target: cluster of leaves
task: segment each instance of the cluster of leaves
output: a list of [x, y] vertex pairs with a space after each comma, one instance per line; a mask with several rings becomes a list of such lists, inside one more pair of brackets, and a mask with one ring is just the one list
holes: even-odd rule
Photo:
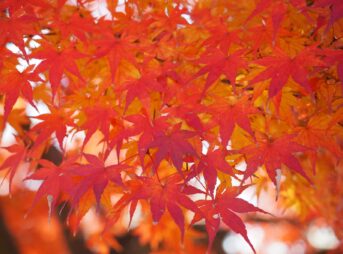
[[[20, 164], [26, 162], [31, 173], [26, 179], [43, 180], [33, 203], [47, 196], [50, 212], [63, 201], [69, 201], [72, 213], [77, 213], [80, 219], [93, 204], [105, 214], [110, 228], [123, 216], [122, 212], [127, 208], [131, 220], [139, 203], [144, 209], [143, 221], [151, 215], [153, 222], [159, 222], [164, 214], [168, 213], [180, 230], [182, 240], [186, 224], [192, 224], [204, 219], [210, 241], [209, 248], [222, 222], [232, 230], [242, 235], [252, 248], [244, 223], [237, 213], [265, 212], [239, 197], [243, 190], [254, 184], [260, 172], [266, 172], [270, 181], [280, 190], [281, 175], [286, 176], [290, 186], [297, 181], [308, 188], [315, 182], [318, 157], [327, 152], [330, 164], [338, 165], [342, 156], [342, 102], [343, 61], [342, 44], [343, 6], [340, 0], [306, 0], [276, 1], [267, 0], [217, 1], [137, 1], [64, 0], [2, 0], [0, 4], [1, 53], [0, 58], [1, 77], [0, 86], [4, 108], [2, 120], [2, 131], [7, 123], [16, 130], [16, 143], [6, 148], [11, 153], [2, 164], [0, 170], [7, 170], [11, 182]], [[58, 146], [63, 155], [63, 161], [59, 166], [40, 157], [52, 145]], [[33, 116], [28, 112], [40, 112], [44, 104], [50, 111]], [[78, 136], [83, 137], [71, 147], [67, 141]], [[193, 212], [193, 220], [189, 219], [187, 211]], [[114, 202], [109, 201], [114, 197], [120, 197]], [[93, 150], [87, 149], [92, 144]]]

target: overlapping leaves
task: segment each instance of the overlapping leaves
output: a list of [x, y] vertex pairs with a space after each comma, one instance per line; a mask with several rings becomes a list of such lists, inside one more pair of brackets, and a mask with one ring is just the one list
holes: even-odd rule
[[[93, 195], [98, 208], [108, 196], [122, 195], [107, 213], [118, 219], [123, 209], [128, 206], [131, 220], [139, 203], [148, 203], [153, 221], [158, 222], [167, 211], [184, 236], [185, 226], [204, 219], [211, 243], [222, 222], [239, 234], [253, 247], [248, 239], [245, 225], [236, 213], [264, 212], [238, 197], [245, 188], [246, 181], [255, 177], [261, 167], [265, 169], [270, 179], [275, 185], [279, 184], [279, 169], [288, 169], [312, 182], [301, 158], [310, 158], [313, 164], [317, 155], [323, 148], [338, 160], [341, 155], [341, 113], [342, 56], [338, 39], [342, 36], [340, 6], [339, 1], [255, 1], [236, 2], [230, 9], [220, 4], [213, 6], [206, 2], [193, 5], [187, 1], [171, 2], [151, 1], [150, 5], [142, 1], [126, 1], [121, 8], [107, 0], [109, 12], [104, 16], [96, 16], [90, 6], [99, 1], [85, 0], [73, 5], [67, 1], [5, 1], [0, 4], [1, 43], [0, 70], [3, 78], [0, 82], [0, 92], [3, 97], [3, 128], [12, 119], [17, 105], [28, 103], [38, 112], [30, 118], [35, 121], [17, 136], [17, 143], [5, 148], [11, 153], [4, 161], [0, 170], [7, 170], [11, 183], [22, 161], [37, 161], [41, 168], [29, 168], [34, 173], [26, 179], [42, 181], [34, 202], [47, 195], [51, 211], [62, 200], [69, 200], [75, 210], [83, 206], [84, 198]], [[35, 156], [38, 147], [49, 148], [56, 139], [64, 159], [59, 166]], [[332, 141], [317, 142], [310, 140], [317, 132], [311, 121], [305, 126], [303, 119], [316, 119], [316, 114], [327, 114], [330, 120], [320, 127], [320, 132], [336, 136]], [[77, 134], [84, 137], [71, 149], [66, 148], [65, 141]], [[239, 187], [231, 187], [231, 178], [240, 179]], [[42, 113], [39, 104], [48, 105], [49, 112]], [[247, 167], [244, 171], [236, 169], [243, 160]], [[18, 57], [23, 65], [23, 71], [17, 71]], [[185, 211], [191, 211], [194, 216], [192, 223]], [[20, 49], [13, 53], [8, 50], [13, 45]], [[91, 144], [95, 147], [93, 152], [88, 150]], [[263, 38], [255, 31], [263, 31]]]

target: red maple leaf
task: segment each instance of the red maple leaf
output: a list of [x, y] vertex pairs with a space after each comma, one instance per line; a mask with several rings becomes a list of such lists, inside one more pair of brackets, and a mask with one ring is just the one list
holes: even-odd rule
[[221, 221], [229, 227], [233, 231], [241, 235], [244, 239], [250, 246], [252, 250], [256, 253], [256, 252], [247, 235], [246, 227], [242, 220], [236, 213], [260, 212], [267, 213], [242, 199], [237, 197], [244, 190], [249, 186], [245, 186], [243, 187], [231, 187], [227, 189], [222, 192], [217, 192], [215, 198], [210, 200], [200, 200], [196, 202], [198, 206], [201, 213], [196, 213], [191, 224], [193, 224], [198, 221], [204, 218], [205, 220], [205, 225], [209, 236], [208, 253], [210, 252], [214, 238], [219, 228]]
[[184, 216], [180, 206], [184, 207], [193, 212], [201, 213], [194, 201], [193, 201], [187, 196], [194, 194], [203, 192], [192, 186], [185, 184], [183, 179], [180, 175], [176, 174], [167, 177], [166, 179], [159, 180], [155, 177], [152, 178], [148, 177], [139, 177], [135, 180], [131, 180], [128, 184], [132, 187], [131, 191], [127, 193], [121, 198], [116, 205], [115, 210], [129, 204], [131, 201], [130, 216], [134, 214], [138, 199], [139, 200], [149, 200], [152, 217], [154, 222], [158, 222], [167, 209], [180, 230], [183, 238], [184, 232]]
[[309, 149], [291, 140], [296, 136], [294, 135], [286, 135], [276, 138], [271, 138], [264, 134], [257, 132], [256, 135], [256, 143], [245, 147], [239, 151], [245, 155], [247, 164], [247, 168], [245, 172], [243, 181], [254, 174], [260, 166], [265, 165], [268, 175], [273, 182], [277, 187], [277, 178], [276, 170], [281, 168], [282, 164], [293, 170], [301, 175], [311, 183], [312, 182], [306, 174], [298, 160], [295, 156], [296, 153], [303, 153], [309, 150]]
[[237, 44], [241, 44], [241, 40], [239, 36], [240, 31], [239, 30], [235, 30], [229, 31], [226, 24], [223, 21], [223, 19], [220, 19], [219, 23], [220, 25], [217, 23], [212, 27], [209, 28], [209, 32], [213, 35], [208, 38], [208, 39], [204, 41], [204, 46], [207, 48], [215, 48], [218, 46], [221, 51], [225, 53], [230, 49], [231, 44], [235, 43]]
[[158, 149], [154, 157], [154, 168], [156, 171], [160, 163], [163, 159], [170, 158], [177, 170], [181, 173], [184, 157], [189, 156], [197, 157], [198, 156], [192, 145], [187, 140], [195, 135], [194, 131], [180, 130], [181, 124], [176, 124], [169, 133], [163, 132], [158, 133], [154, 138], [152, 142], [148, 145], [148, 149], [152, 148], [156, 148]]
[[65, 38], [69, 38], [73, 36], [77, 37], [80, 41], [86, 42], [89, 34], [92, 33], [98, 32], [94, 23], [93, 19], [88, 16], [78, 14], [80, 13], [75, 12], [72, 16], [67, 18], [67, 20], [65, 17], [61, 17], [61, 15], [56, 15], [54, 19], [54, 23], [52, 23], [51, 28], [52, 28], [54, 32], [55, 30], [60, 31], [61, 35]]
[[39, 51], [33, 52], [30, 57], [39, 59], [43, 60], [38, 65], [35, 71], [39, 73], [49, 70], [49, 79], [53, 96], [56, 94], [57, 90], [61, 85], [61, 81], [64, 73], [67, 71], [78, 77], [82, 81], [84, 80], [81, 74], [75, 61], [80, 58], [84, 58], [86, 55], [79, 52], [71, 45], [63, 49], [59, 45], [57, 48], [49, 43], [44, 41], [40, 41], [41, 45], [39, 48]]
[[265, 46], [270, 44], [270, 41], [272, 41], [272, 37], [273, 35], [269, 28], [268, 23], [266, 24], [262, 23], [261, 25], [257, 25], [248, 30], [246, 35], [248, 36], [243, 39], [248, 41], [253, 53], [255, 57], [259, 55], [259, 50]]
[[36, 82], [41, 81], [36, 72], [32, 72], [32, 67], [34, 66], [29, 66], [21, 73], [15, 69], [9, 72], [4, 74], [0, 82], [0, 93], [5, 95], [4, 118], [4, 124], [6, 121], [8, 116], [17, 100], [20, 95], [24, 98], [34, 107], [33, 98], [33, 94], [31, 84], [30, 82]]
[[104, 160], [94, 155], [88, 154], [82, 154], [86, 159], [88, 163], [86, 164], [81, 164], [77, 167], [74, 167], [70, 172], [77, 176], [81, 176], [82, 178], [79, 184], [74, 188], [73, 195], [72, 205], [75, 206], [79, 202], [81, 198], [89, 189], [93, 189], [94, 194], [98, 205], [100, 204], [100, 200], [103, 192], [108, 183], [112, 182], [119, 186], [123, 185], [121, 176], [121, 172], [131, 167], [124, 164], [115, 164], [106, 166]]
[[35, 118], [43, 121], [31, 128], [31, 132], [37, 132], [38, 134], [37, 138], [36, 138], [34, 143], [34, 147], [38, 146], [50, 138], [53, 133], [55, 133], [58, 142], [61, 149], [63, 150], [63, 141], [66, 135], [67, 130], [67, 126], [75, 127], [74, 120], [70, 118], [70, 114], [62, 108], [50, 108], [51, 113], [44, 114], [34, 117]]
[[81, 129], [86, 131], [86, 135], [83, 143], [83, 147], [85, 146], [93, 134], [98, 130], [100, 130], [104, 136], [104, 140], [108, 142], [110, 132], [111, 124], [117, 122], [118, 117], [118, 113], [109, 105], [103, 105], [99, 104], [93, 105], [84, 109], [86, 117], [85, 121], [81, 123]]
[[223, 74], [228, 78], [231, 84], [235, 87], [235, 82], [238, 71], [240, 69], [247, 67], [247, 62], [242, 58], [243, 52], [241, 49], [229, 55], [228, 55], [220, 50], [215, 49], [210, 52], [205, 53], [198, 61], [198, 63], [206, 65], [198, 71], [193, 78], [197, 78], [207, 73], [208, 73], [205, 84], [204, 88], [204, 92]]
[[8, 169], [6, 175], [10, 174], [9, 181], [9, 187], [10, 193], [12, 190], [12, 181], [15, 174], [19, 166], [23, 161], [27, 153], [27, 149], [23, 143], [19, 138], [16, 138], [17, 142], [17, 143], [12, 145], [8, 147], [3, 148], [13, 154], [6, 158], [5, 160], [0, 167], [0, 171], [3, 170]]
[[248, 94], [240, 98], [234, 103], [227, 103], [226, 101], [220, 102], [224, 100], [221, 98], [217, 98], [216, 103], [209, 107], [215, 121], [220, 127], [219, 132], [222, 144], [226, 147], [236, 125], [242, 128], [250, 134], [253, 135], [253, 130], [251, 129], [249, 117], [251, 115], [258, 112], [256, 108], [253, 105]]
[[309, 92], [311, 92], [311, 88], [308, 79], [314, 66], [325, 66], [324, 62], [321, 61], [317, 55], [317, 51], [313, 46], [305, 48], [294, 57], [289, 56], [280, 49], [276, 49], [273, 56], [267, 56], [254, 62], [260, 65], [268, 67], [249, 82], [252, 84], [266, 80], [271, 79], [269, 87], [269, 97], [274, 97], [282, 88], [287, 82], [290, 77], [296, 82], [305, 88]]
[[271, 14], [270, 14], [273, 26], [273, 40], [275, 40], [276, 36], [282, 22], [283, 18], [285, 15], [287, 11], [287, 3], [286, 3], [282, 1], [264, 0], [260, 0], [253, 12], [250, 14], [247, 20], [248, 21], [250, 20], [257, 15], [258, 15], [266, 10], [271, 8]]
[[228, 163], [225, 158], [226, 154], [223, 150], [215, 149], [217, 150], [209, 151], [206, 155], [202, 155], [199, 159], [199, 164], [191, 167], [191, 172], [188, 177], [193, 177], [200, 174], [202, 172], [205, 180], [207, 184], [208, 189], [211, 195], [213, 194], [217, 180], [217, 170], [229, 175], [234, 176], [234, 173], [231, 166]]
[[138, 142], [138, 151], [142, 166], [144, 167], [144, 158], [149, 149], [149, 145], [153, 142], [155, 136], [167, 129], [169, 125], [166, 121], [168, 117], [157, 117], [152, 119], [145, 110], [140, 114], [131, 115], [125, 118], [125, 119], [133, 124], [131, 131], [133, 137], [135, 135], [140, 135]]
[[155, 36], [152, 41], [158, 42], [162, 41], [161, 40], [173, 38], [172, 36], [175, 31], [180, 25], [183, 26], [188, 24], [186, 20], [182, 15], [183, 14], [187, 14], [187, 9], [183, 7], [179, 6], [181, 8], [168, 8], [168, 12], [162, 11], [164, 12], [156, 12], [154, 16], [151, 16], [152, 22], [149, 26], [156, 31], [154, 32]]
[[[291, 4], [292, 8], [296, 8], [299, 12], [304, 12], [306, 16], [307, 15], [306, 11], [307, 7], [305, 2], [301, 0], [291, 0], [286, 2], [281, 0], [259, 0], [255, 8], [252, 13], [251, 13], [247, 19], [248, 22], [256, 16], [259, 15], [264, 12], [269, 11], [268, 15], [271, 19], [272, 24], [273, 28], [273, 43], [275, 43], [276, 36], [279, 30], [281, 25], [284, 18], [287, 14], [289, 6]], [[259, 37], [261, 35], [259, 35], [255, 37]]]
[[41, 180], [43, 181], [38, 190], [32, 204], [31, 210], [39, 200], [46, 195], [48, 200], [49, 210], [49, 218], [52, 212], [55, 208], [59, 199], [60, 195], [63, 193], [71, 193], [73, 185], [71, 175], [69, 172], [75, 164], [75, 158], [69, 158], [71, 159], [64, 160], [61, 165], [57, 165], [47, 160], [43, 159], [39, 160], [39, 166], [43, 166], [34, 173], [24, 180]]
[[126, 100], [125, 109], [128, 109], [127, 108], [135, 98], [138, 98], [144, 105], [148, 105], [145, 101], [149, 99], [150, 92], [162, 92], [163, 88], [162, 84], [157, 81], [157, 77], [153, 74], [148, 73], [148, 74], [142, 72], [141, 76], [139, 79], [127, 82], [122, 86], [124, 86], [122, 89], [127, 91], [126, 96]]
[[[199, 135], [203, 135], [205, 131], [207, 126], [204, 124], [199, 116], [202, 113], [208, 113], [208, 108], [200, 103], [201, 101], [201, 94], [193, 91], [195, 89], [189, 88], [190, 92], [181, 88], [177, 93], [173, 92], [173, 100], [171, 100], [172, 105], [168, 105], [168, 107], [162, 109], [162, 114], [168, 114], [169, 117], [173, 117], [184, 120], [188, 125], [194, 129]], [[184, 102], [187, 101], [187, 103]]]
[[118, 67], [121, 61], [125, 60], [133, 64], [136, 62], [135, 55], [138, 46], [132, 43], [137, 39], [130, 35], [120, 33], [116, 33], [107, 29], [102, 32], [99, 40], [94, 41], [94, 43], [98, 48], [94, 55], [94, 59], [98, 59], [103, 57], [107, 58], [111, 70], [112, 80], [114, 80]]
[[16, 12], [13, 12], [9, 18], [3, 15], [0, 16], [0, 35], [1, 33], [0, 42], [0, 46], [5, 47], [7, 43], [12, 43], [16, 45], [20, 50], [27, 60], [27, 54], [25, 48], [24, 35], [29, 35], [27, 34], [33, 35], [37, 34], [32, 24], [37, 21], [36, 17], [28, 15], [21, 15], [24, 14], [20, 11]]

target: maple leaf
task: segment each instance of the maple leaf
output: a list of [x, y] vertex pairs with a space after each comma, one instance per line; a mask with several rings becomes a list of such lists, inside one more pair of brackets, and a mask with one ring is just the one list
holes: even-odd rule
[[[200, 135], [204, 134], [207, 127], [202, 121], [199, 115], [202, 113], [206, 113], [209, 111], [208, 108], [200, 103], [201, 99], [201, 94], [197, 92], [193, 93], [195, 89], [189, 88], [193, 91], [188, 92], [187, 90], [181, 89], [179, 91], [176, 95], [173, 94], [176, 101], [172, 99], [173, 105], [169, 106], [162, 110], [162, 114], [166, 113], [171, 117], [175, 117], [183, 120], [191, 127]], [[183, 102], [187, 101], [187, 103]]]
[[126, 102], [125, 106], [126, 110], [127, 108], [135, 98], [138, 98], [144, 105], [145, 103], [144, 102], [149, 98], [149, 94], [152, 92], [162, 92], [163, 90], [163, 86], [157, 81], [157, 77], [155, 75], [142, 73], [141, 77], [139, 79], [132, 81], [127, 82], [122, 89], [127, 91], [126, 96]]
[[343, 153], [335, 139], [329, 134], [329, 127], [330, 117], [325, 116], [315, 115], [308, 119], [299, 120], [298, 125], [294, 129], [294, 133], [297, 133], [296, 139], [298, 143], [307, 147], [311, 147], [310, 155], [312, 158], [313, 172], [315, 172], [315, 163], [317, 159], [317, 152], [320, 148], [324, 148], [331, 152], [335, 157], [339, 158], [343, 157]]
[[69, 37], [74, 36], [76, 37], [80, 40], [84, 42], [87, 42], [87, 35], [89, 36], [90, 33], [93, 33], [98, 32], [97, 28], [94, 24], [94, 20], [90, 16], [80, 15], [79, 13], [75, 12], [72, 16], [65, 19], [65, 17], [61, 17], [61, 15], [56, 15], [54, 22], [51, 26], [54, 32], [55, 30], [60, 31], [61, 35], [66, 38], [71, 38]]
[[203, 192], [192, 186], [186, 184], [182, 178], [177, 174], [169, 176], [161, 182], [155, 177], [151, 178], [149, 177], [139, 177], [135, 180], [131, 180], [130, 185], [133, 187], [129, 193], [125, 194], [119, 202], [115, 205], [120, 208], [124, 204], [126, 205], [131, 202], [134, 204], [130, 210], [130, 216], [133, 216], [138, 200], [149, 200], [152, 217], [154, 222], [158, 222], [167, 209], [180, 230], [183, 239], [184, 234], [184, 216], [180, 206], [184, 207], [193, 212], [201, 213], [195, 203], [187, 196], [189, 195]]
[[219, 22], [219, 24], [217, 23], [212, 27], [209, 28], [209, 32], [210, 31], [212, 36], [211, 36], [206, 40], [204, 41], [203, 45], [207, 48], [214, 48], [218, 46], [221, 51], [225, 53], [230, 49], [231, 44], [235, 43], [237, 44], [241, 44], [241, 40], [239, 37], [239, 30], [236, 30], [228, 31], [227, 27], [225, 23], [224, 24], [222, 18]]
[[0, 171], [3, 170], [8, 169], [8, 171], [6, 175], [10, 174], [9, 179], [9, 190], [11, 193], [12, 189], [12, 182], [17, 170], [19, 166], [23, 161], [24, 160], [27, 153], [27, 149], [24, 144], [23, 144], [19, 138], [16, 138], [17, 142], [17, 143], [12, 145], [8, 147], [3, 148], [13, 154], [6, 158], [5, 160], [0, 167]]
[[215, 149], [217, 150], [210, 151], [206, 154], [201, 156], [199, 159], [199, 164], [195, 166], [192, 166], [189, 176], [194, 177], [194, 175], [198, 175], [202, 172], [204, 177], [207, 184], [208, 189], [211, 195], [213, 194], [217, 180], [217, 170], [229, 175], [234, 176], [234, 173], [231, 166], [228, 163], [225, 158], [227, 154], [223, 151], [219, 149]]
[[247, 67], [247, 63], [242, 56], [244, 51], [239, 50], [229, 55], [229, 56], [220, 50], [216, 49], [210, 52], [208, 52], [200, 57], [199, 61], [198, 59], [198, 63], [203, 64], [207, 64], [197, 72], [193, 78], [197, 78], [207, 73], [208, 73], [205, 84], [204, 88], [204, 92], [219, 78], [221, 74], [224, 74], [229, 80], [231, 84], [235, 87], [235, 83], [236, 77], [238, 70]]
[[41, 167], [35, 172], [31, 175], [25, 178], [25, 180], [41, 180], [43, 181], [38, 190], [36, 194], [30, 209], [31, 210], [37, 203], [42, 197], [47, 196], [48, 203], [49, 209], [49, 219], [51, 216], [52, 212], [55, 208], [57, 204], [59, 198], [62, 193], [71, 193], [73, 185], [73, 181], [69, 172], [75, 164], [75, 158], [70, 158], [63, 161], [61, 165], [56, 165], [50, 161], [43, 159], [39, 160], [39, 164]]
[[256, 26], [255, 26], [248, 30], [247, 36], [248, 37], [243, 39], [246, 40], [250, 42], [249, 46], [251, 47], [256, 57], [259, 53], [259, 50], [265, 46], [269, 44], [272, 39], [273, 35], [269, 28], [267, 24], [263, 24]]
[[178, 65], [174, 62], [170, 63], [171, 62], [164, 62], [162, 63], [161, 63], [160, 67], [157, 73], [157, 81], [163, 86], [164, 90], [164, 95], [166, 94], [166, 90], [168, 87], [168, 83], [169, 79], [171, 79], [175, 82], [179, 84], [184, 84], [183, 78], [182, 78], [176, 70], [176, 69]]
[[99, 31], [107, 30], [111, 25], [115, 31], [121, 32], [125, 32], [126, 34], [135, 35], [140, 41], [145, 39], [146, 32], [146, 28], [150, 25], [153, 20], [145, 18], [139, 20], [134, 18], [136, 9], [127, 2], [126, 1], [123, 7], [125, 10], [124, 12], [116, 10], [119, 5], [115, 1], [107, 0], [107, 6], [116, 21], [114, 25], [113, 22], [109, 22], [103, 19], [99, 20], [98, 26], [100, 25]]
[[132, 44], [136, 39], [136, 38], [126, 34], [118, 33], [113, 34], [113, 32], [107, 29], [100, 35], [103, 37], [93, 43], [98, 47], [98, 49], [93, 58], [98, 59], [103, 57], [107, 57], [110, 68], [112, 77], [112, 81], [114, 80], [118, 67], [121, 61], [125, 60], [133, 64], [136, 62], [135, 55], [136, 50], [137, 52], [137, 45]]
[[265, 0], [261, 0], [256, 6], [256, 7], [252, 13], [251, 13], [247, 19], [247, 21], [251, 20], [252, 18], [270, 8], [271, 8], [271, 18], [273, 25], [273, 41], [275, 40], [276, 36], [277, 33], [282, 22], [284, 16], [285, 16], [287, 9], [287, 4], [282, 1]]
[[94, 155], [88, 154], [83, 154], [89, 164], [82, 164], [72, 169], [71, 173], [78, 176], [81, 176], [82, 178], [80, 182], [73, 192], [73, 196], [72, 205], [75, 206], [79, 202], [81, 198], [88, 190], [92, 188], [98, 205], [100, 204], [101, 196], [105, 188], [109, 182], [112, 182], [119, 186], [123, 185], [121, 176], [121, 172], [131, 167], [124, 164], [115, 164], [106, 166], [104, 160]]
[[240, 213], [259, 212], [263, 213], [268, 214], [268, 213], [258, 208], [237, 196], [244, 190], [249, 186], [245, 186], [241, 187], [232, 187], [227, 189], [222, 192], [217, 192], [215, 198], [211, 200], [200, 200], [195, 202], [199, 207], [200, 213], [196, 213], [191, 223], [192, 225], [203, 218], [205, 219], [205, 224], [209, 237], [209, 241], [207, 253], [210, 253], [214, 238], [219, 229], [220, 221], [223, 221], [230, 229], [236, 233], [240, 234], [249, 245], [255, 254], [256, 252], [247, 235], [247, 231], [245, 226], [242, 220], [236, 213]]
[[106, 152], [104, 154], [104, 158], [107, 158], [113, 149], [115, 148], [117, 156], [120, 160], [120, 154], [124, 141], [129, 139], [132, 135], [131, 131], [127, 129], [127, 127], [124, 122], [120, 121], [116, 120], [118, 121], [112, 121], [113, 127], [110, 131], [107, 146]]
[[84, 111], [86, 118], [85, 120], [80, 122], [81, 129], [85, 130], [86, 134], [85, 138], [83, 142], [83, 147], [85, 146], [93, 134], [98, 130], [99, 130], [103, 133], [105, 142], [109, 140], [109, 137], [111, 124], [116, 122], [119, 116], [117, 112], [109, 105], [102, 105], [99, 103], [85, 108]]
[[183, 161], [184, 157], [189, 155], [195, 157], [199, 157], [193, 147], [187, 140], [195, 135], [192, 131], [180, 130], [180, 124], [173, 126], [173, 127], [170, 133], [161, 132], [156, 135], [155, 136], [152, 142], [148, 145], [148, 149], [152, 148], [156, 148], [158, 149], [154, 157], [154, 168], [156, 171], [159, 165], [162, 160], [169, 157], [172, 161], [177, 170], [181, 173]]
[[79, 52], [72, 45], [63, 49], [59, 45], [57, 48], [49, 43], [45, 41], [40, 41], [41, 45], [40, 50], [32, 53], [29, 57], [36, 58], [42, 60], [38, 65], [36, 69], [37, 73], [43, 72], [48, 69], [49, 73], [49, 79], [53, 96], [56, 94], [58, 88], [60, 87], [63, 74], [67, 71], [78, 77], [80, 80], [84, 81], [84, 79], [80, 72], [76, 63], [76, 59], [85, 58], [86, 55]]
[[28, 58], [25, 48], [25, 44], [23, 36], [29, 34], [33, 35], [37, 33], [31, 24], [35, 21], [37, 21], [36, 17], [28, 15], [22, 15], [22, 12], [18, 11], [19, 12], [13, 12], [10, 17], [8, 17], [1, 15], [0, 18], [0, 35], [1, 33], [0, 43], [1, 47], [5, 47], [7, 43], [12, 43], [16, 45], [20, 50], [26, 59]]
[[258, 112], [256, 108], [253, 107], [251, 100], [248, 95], [245, 95], [235, 101], [228, 103], [221, 98], [217, 98], [217, 102], [210, 107], [210, 111], [215, 121], [220, 127], [220, 131], [219, 132], [222, 144], [226, 147], [236, 125], [242, 128], [250, 134], [253, 135], [253, 130], [251, 129], [249, 117], [250, 115]]
[[0, 82], [0, 93], [5, 95], [4, 118], [4, 124], [8, 117], [8, 116], [17, 100], [20, 95], [26, 99], [34, 108], [36, 107], [33, 102], [33, 94], [31, 84], [30, 82], [36, 82], [41, 81], [36, 72], [32, 72], [32, 66], [29, 66], [21, 73], [15, 69], [9, 72], [4, 74], [2, 79]]
[[199, 116], [198, 115], [204, 107], [200, 105], [195, 104], [195, 105], [190, 104], [189, 106], [184, 105], [180, 105], [175, 107], [172, 107], [168, 108], [164, 111], [170, 113], [170, 116], [174, 116], [184, 120], [188, 125], [194, 129], [194, 131], [202, 135], [205, 129], [205, 128]]
[[165, 117], [157, 117], [152, 120], [146, 111], [144, 110], [141, 114], [137, 114], [128, 116], [125, 119], [133, 124], [133, 128], [129, 131], [132, 133], [132, 136], [136, 135], [140, 135], [138, 142], [138, 151], [141, 163], [144, 169], [144, 158], [149, 149], [149, 145], [153, 142], [155, 136], [167, 129], [169, 125], [166, 121], [168, 119]]
[[31, 132], [37, 132], [38, 134], [37, 138], [36, 138], [34, 143], [34, 147], [37, 147], [45, 141], [49, 139], [54, 132], [58, 142], [61, 149], [63, 150], [63, 141], [66, 135], [67, 130], [67, 126], [76, 127], [68, 112], [62, 108], [50, 108], [51, 113], [39, 115], [33, 118], [35, 118], [43, 121], [31, 128]]
[[296, 82], [305, 88], [309, 92], [311, 92], [311, 88], [308, 79], [311, 73], [311, 69], [315, 66], [324, 66], [325, 64], [316, 55], [317, 52], [313, 46], [305, 48], [294, 57], [290, 57], [279, 49], [275, 49], [275, 55], [265, 57], [254, 62], [260, 65], [268, 67], [249, 82], [252, 84], [266, 80], [271, 79], [269, 87], [269, 97], [274, 97], [282, 88], [287, 82], [290, 77]]
[[272, 33], [273, 33], [272, 39], [273, 44], [275, 44], [275, 40], [278, 32], [283, 21], [284, 17], [287, 17], [289, 6], [291, 6], [296, 9], [300, 12], [305, 14], [306, 16], [307, 14], [307, 7], [305, 1], [299, 0], [292, 0], [285, 2], [281, 0], [259, 0], [255, 8], [251, 14], [248, 17], [246, 21], [248, 22], [256, 16], [267, 11], [269, 11], [273, 29]]
[[243, 181], [254, 174], [260, 166], [265, 165], [268, 175], [275, 185], [276, 186], [278, 185], [277, 180], [277, 175], [276, 170], [280, 170], [282, 164], [286, 166], [301, 175], [311, 183], [312, 183], [311, 179], [308, 177], [297, 159], [294, 154], [297, 153], [303, 153], [309, 150], [309, 149], [299, 144], [292, 141], [295, 136], [294, 134], [289, 134], [276, 138], [268, 137], [267, 135], [257, 132], [256, 135], [256, 143], [245, 147], [240, 150], [241, 153], [245, 155], [247, 165], [247, 169], [244, 173], [244, 177]]
[[170, 8], [166, 7], [167, 12], [164, 11], [162, 12], [157, 13], [152, 17], [153, 21], [149, 26], [155, 30], [153, 40], [157, 42], [164, 39], [165, 38], [170, 38], [170, 37], [180, 25], [186, 25], [188, 24], [184, 17], [183, 18], [182, 14], [186, 14], [187, 12], [186, 8]]

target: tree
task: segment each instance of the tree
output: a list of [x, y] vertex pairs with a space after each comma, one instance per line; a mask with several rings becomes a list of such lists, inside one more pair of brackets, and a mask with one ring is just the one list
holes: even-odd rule
[[[254, 251], [242, 219], [238, 214], [257, 212], [271, 216], [266, 212], [238, 196], [247, 188], [255, 187], [258, 193], [271, 182], [275, 187], [275, 194], [286, 207], [296, 207], [295, 212], [304, 219], [317, 215], [324, 217], [335, 228], [337, 236], [342, 236], [342, 217], [343, 137], [342, 85], [343, 81], [342, 26], [342, 2], [337, 0], [295, 1], [246, 0], [238, 1], [146, 1], [54, 0], [34, 1], [2, 0], [0, 4], [1, 55], [0, 60], [1, 75], [0, 88], [3, 103], [2, 134], [7, 136], [5, 126], [13, 127], [15, 139], [13, 143], [3, 148], [9, 153], [5, 155], [0, 169], [8, 179], [11, 193], [16, 189], [13, 180], [24, 164], [27, 169], [25, 181], [41, 179], [31, 210], [42, 199], [47, 199], [50, 214], [65, 201], [70, 206], [68, 220], [73, 230], [77, 230], [79, 221], [91, 207], [96, 207], [106, 222], [104, 233], [109, 240], [114, 234], [113, 230], [128, 217], [127, 228], [139, 206], [141, 216], [138, 225], [173, 224], [160, 230], [160, 239], [150, 239], [152, 248], [158, 249], [158, 242], [162, 241], [166, 249], [170, 248], [167, 238], [178, 228], [179, 241], [189, 241], [192, 235], [190, 226], [203, 220], [209, 237], [208, 252], [221, 223], [240, 234]], [[60, 163], [43, 158], [51, 147], [57, 148], [63, 156]], [[172, 245], [177, 253], [183, 247]]]

